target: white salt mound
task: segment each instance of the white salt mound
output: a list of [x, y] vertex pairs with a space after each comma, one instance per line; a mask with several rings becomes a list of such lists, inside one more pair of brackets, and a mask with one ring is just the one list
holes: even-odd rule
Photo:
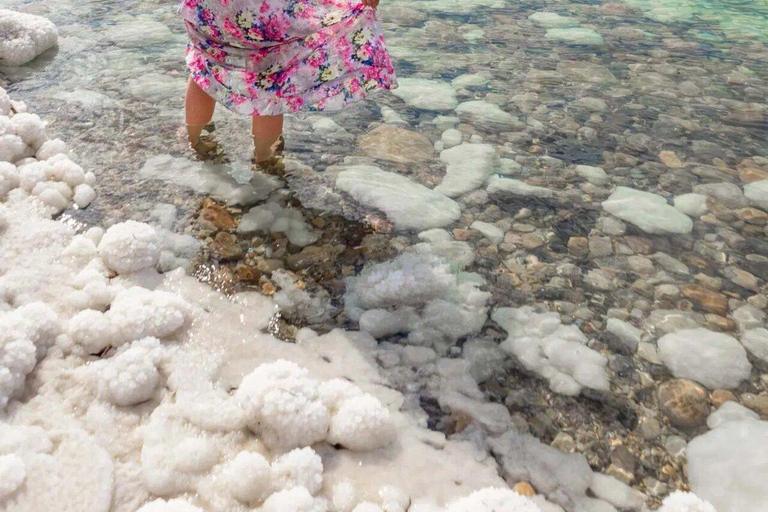
[[737, 340], [729, 335], [701, 328], [680, 330], [663, 336], [658, 342], [659, 354], [663, 362], [671, 371], [675, 377], [694, 380], [711, 389], [723, 388], [728, 389], [736, 387], [750, 376], [752, 367], [742, 346]]
[[125, 406], [134, 405], [151, 399], [154, 395], [160, 380], [160, 374], [157, 368], [161, 361], [163, 354], [159, 339], [154, 338], [144, 338], [133, 343], [125, 350], [110, 359], [99, 361], [93, 365], [98, 374], [98, 391], [99, 397], [119, 406]]
[[244, 378], [235, 395], [247, 413], [249, 426], [255, 432], [261, 434], [268, 445], [286, 449], [308, 446], [325, 439], [330, 423], [330, 415], [328, 409], [319, 401], [317, 383], [308, 377], [308, 372], [294, 363], [282, 360], [273, 363], [262, 365]]
[[307, 489], [314, 496], [320, 491], [323, 480], [323, 464], [319, 455], [310, 447], [295, 449], [281, 456], [273, 462], [271, 469], [272, 484], [276, 490], [286, 490], [298, 487]]
[[475, 492], [466, 497], [459, 499], [447, 505], [446, 512], [540, 512], [540, 508], [529, 499], [518, 494], [510, 489], [498, 488], [487, 488]]
[[272, 495], [265, 501], [260, 510], [262, 512], [326, 512], [329, 510], [328, 503], [325, 499], [313, 497], [307, 489], [300, 487], [296, 487], [291, 489], [278, 492]]
[[146, 224], [130, 220], [110, 227], [105, 233], [98, 246], [98, 251], [108, 268], [120, 274], [136, 272], [156, 265], [159, 261], [161, 249], [161, 243], [158, 235], [154, 228]]
[[768, 422], [750, 420], [729, 422], [692, 440], [687, 446], [688, 472], [692, 491], [705, 500], [711, 503], [718, 512], [739, 512], [763, 510], [768, 502], [768, 488], [765, 484], [768, 473]]
[[657, 512], [718, 512], [712, 505], [702, 500], [693, 493], [681, 491], [675, 491], [665, 498], [661, 506]]
[[615, 192], [601, 204], [606, 211], [619, 218], [635, 225], [647, 233], [654, 234], [685, 234], [692, 232], [693, 222], [689, 217], [677, 209], [667, 203], [666, 199], [659, 195], [624, 187], [618, 187]]
[[272, 473], [269, 463], [262, 455], [252, 452], [243, 451], [225, 465], [220, 478], [225, 487], [234, 498], [244, 503], [264, 500], [272, 490]]
[[39, 55], [57, 44], [58, 40], [58, 33], [54, 24], [45, 18], [29, 14], [0, 9], [0, 66], [21, 66], [31, 61]]

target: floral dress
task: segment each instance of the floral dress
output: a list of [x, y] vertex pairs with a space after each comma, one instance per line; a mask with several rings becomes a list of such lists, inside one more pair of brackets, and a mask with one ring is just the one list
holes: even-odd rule
[[274, 115], [303, 110], [336, 110], [364, 97], [375, 88], [392, 89], [397, 85], [394, 71], [374, 8], [366, 7], [358, 0], [182, 0], [180, 11], [185, 21], [189, 39], [186, 62], [195, 82], [218, 102], [238, 113], [248, 115]]

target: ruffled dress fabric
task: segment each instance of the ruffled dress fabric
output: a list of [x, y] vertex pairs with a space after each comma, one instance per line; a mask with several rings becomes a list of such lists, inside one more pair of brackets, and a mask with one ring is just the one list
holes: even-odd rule
[[246, 115], [275, 115], [304, 110], [336, 110], [365, 97], [373, 89], [391, 89], [397, 87], [397, 80], [375, 10], [365, 6], [358, 0], [183, 0], [180, 11], [185, 21], [189, 39], [186, 61], [194, 81], [219, 103], [238, 113]]

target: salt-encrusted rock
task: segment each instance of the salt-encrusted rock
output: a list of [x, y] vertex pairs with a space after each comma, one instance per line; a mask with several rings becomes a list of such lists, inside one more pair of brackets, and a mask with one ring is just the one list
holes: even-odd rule
[[758, 358], [768, 362], [768, 329], [760, 327], [760, 328], [751, 329], [744, 332], [741, 338], [741, 342], [748, 351]]
[[136, 272], [156, 265], [159, 260], [161, 249], [161, 242], [154, 228], [146, 224], [133, 221], [128, 221], [111, 226], [103, 236], [98, 246], [99, 254], [109, 269], [121, 274]]
[[404, 78], [399, 80], [399, 87], [392, 92], [412, 107], [428, 110], [443, 112], [453, 110], [458, 104], [455, 91], [451, 85], [444, 82], [418, 78]]
[[253, 207], [241, 218], [237, 231], [244, 234], [255, 232], [284, 233], [292, 244], [302, 247], [312, 244], [320, 237], [305, 221], [300, 210], [282, 207], [279, 203], [270, 202], [265, 205]]
[[760, 421], [760, 415], [736, 402], [731, 401], [727, 401], [720, 406], [716, 411], [709, 415], [707, 419], [707, 425], [710, 429], [714, 429], [731, 422], [750, 420]]
[[689, 216], [697, 218], [707, 213], [708, 207], [706, 203], [707, 199], [705, 195], [692, 193], [688, 194], [685, 194], [675, 197], [673, 202], [676, 209]]
[[492, 176], [487, 187], [488, 194], [499, 193], [507, 193], [520, 196], [530, 196], [546, 198], [553, 197], [555, 193], [551, 190], [543, 187], [533, 186], [519, 180], [507, 178], [499, 176]]
[[736, 387], [750, 375], [752, 367], [747, 358], [745, 350], [736, 339], [726, 334], [700, 328], [682, 330], [663, 336], [658, 342], [660, 357], [676, 377], [694, 380], [711, 389], [723, 388], [728, 389]]
[[414, 182], [402, 175], [384, 171], [374, 166], [360, 165], [347, 168], [341, 171], [336, 180], [336, 186], [365, 205], [381, 210], [397, 228], [421, 230], [445, 226], [458, 220], [461, 214], [459, 205], [444, 195]]
[[744, 190], [744, 194], [751, 204], [764, 210], [768, 211], [768, 180], [759, 180], [745, 185]]
[[547, 28], [559, 28], [574, 27], [580, 25], [578, 19], [551, 12], [540, 11], [529, 16], [528, 19], [537, 24]]
[[608, 360], [604, 356], [586, 346], [588, 340], [578, 327], [563, 325], [557, 313], [536, 313], [530, 306], [517, 309], [507, 308], [498, 308], [492, 314], [492, 319], [507, 331], [508, 337], [501, 345], [502, 349], [518, 358], [526, 368], [537, 373], [548, 380], [553, 391], [568, 395], [577, 395], [583, 386], [602, 391], [609, 391], [609, 378], [605, 368]]
[[688, 472], [691, 488], [698, 496], [712, 504], [714, 508], [702, 510], [717, 510], [717, 512], [739, 512], [759, 510], [768, 502], [768, 488], [765, 484], [766, 464], [768, 460], [768, 422], [750, 420], [729, 422], [694, 439], [687, 445]]
[[647, 233], [656, 234], [683, 234], [692, 232], [693, 225], [692, 220], [686, 215], [668, 204], [665, 198], [658, 195], [625, 187], [618, 187], [614, 193], [602, 204], [606, 211], [623, 220], [632, 223]]
[[462, 103], [456, 107], [456, 111], [459, 116], [467, 120], [473, 125], [488, 132], [511, 131], [519, 124], [520, 124], [516, 116], [504, 111], [497, 105], [483, 101], [477, 100]]
[[643, 507], [645, 500], [644, 495], [631, 487], [613, 477], [598, 473], [594, 473], [592, 482], [590, 488], [595, 496], [605, 501], [622, 510], [639, 510]]
[[602, 168], [584, 165], [578, 165], [576, 168], [576, 172], [588, 182], [598, 186], [606, 184], [609, 180], [609, 176]]
[[21, 66], [29, 62], [42, 53], [56, 45], [58, 41], [58, 33], [54, 24], [43, 17], [8, 10], [0, 8], [0, 66]]
[[563, 42], [568, 44], [581, 45], [598, 46], [604, 44], [603, 36], [591, 29], [579, 27], [572, 27], [570, 28], [552, 28], [547, 30], [546, 34], [546, 38], [551, 40]]
[[75, 187], [74, 192], [72, 199], [79, 209], [83, 209], [89, 206], [96, 197], [96, 192], [90, 185], [83, 183]]
[[483, 144], [472, 144], [466, 143], [441, 152], [440, 159], [447, 164], [446, 174], [441, 184], [437, 186], [434, 190], [449, 197], [456, 197], [482, 186], [493, 173], [498, 163], [498, 156], [491, 145]]

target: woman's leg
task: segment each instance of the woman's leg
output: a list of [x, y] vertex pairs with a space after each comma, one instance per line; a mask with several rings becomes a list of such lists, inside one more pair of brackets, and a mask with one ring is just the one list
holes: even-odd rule
[[186, 94], [186, 119], [189, 141], [192, 146], [196, 146], [198, 142], [203, 129], [211, 120], [215, 109], [215, 100], [201, 89], [190, 76]]
[[263, 162], [268, 160], [275, 154], [275, 146], [283, 130], [284, 115], [277, 115], [275, 116], [254, 116], [252, 123], [252, 132], [254, 143], [256, 162]]

